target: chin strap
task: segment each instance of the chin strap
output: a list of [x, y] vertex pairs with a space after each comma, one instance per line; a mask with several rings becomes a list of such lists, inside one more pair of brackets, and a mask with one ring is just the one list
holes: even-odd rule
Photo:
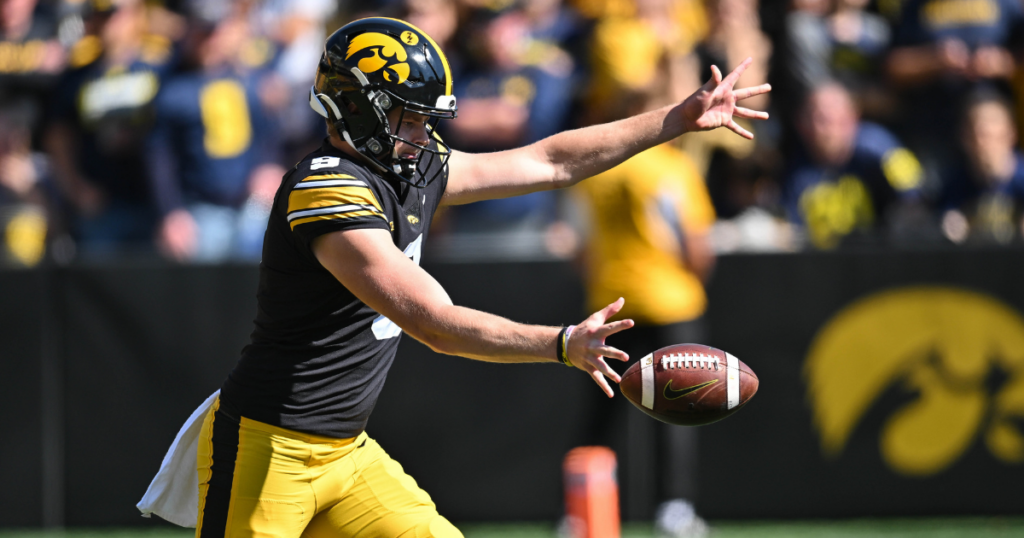
[[328, 105], [333, 113], [335, 119], [333, 123], [334, 127], [342, 136], [347, 144], [354, 150], [359, 152], [347, 130], [344, 126], [343, 118], [337, 106], [331, 98], [324, 94], [319, 94], [315, 92], [315, 87], [311, 87], [310, 92], [309, 104], [318, 114], [327, 119], [331, 119], [331, 116], [324, 104]]
[[[346, 143], [354, 150], [358, 153], [360, 152], [352, 140], [350, 135], [347, 130], [340, 130], [341, 133]], [[337, 123], [335, 126], [337, 130]]]
[[311, 87], [310, 92], [309, 104], [318, 114], [325, 118], [330, 119], [330, 116], [327, 109], [323, 104], [326, 103], [334, 114], [335, 119], [338, 120], [342, 119], [341, 112], [331, 98], [323, 94], [319, 94], [315, 92], [315, 87]]

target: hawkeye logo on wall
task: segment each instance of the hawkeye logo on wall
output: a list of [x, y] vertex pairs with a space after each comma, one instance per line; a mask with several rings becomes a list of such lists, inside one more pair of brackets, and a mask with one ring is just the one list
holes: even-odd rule
[[[358, 53], [368, 51], [371, 55], [359, 60], [357, 67], [365, 73], [372, 73], [385, 68], [383, 75], [387, 81], [402, 84], [408, 79], [410, 72], [410, 65], [406, 62], [408, 55], [404, 45], [396, 39], [381, 33], [371, 32], [358, 35], [350, 41], [346, 55], [346, 60]], [[404, 32], [403, 39], [411, 44], [418, 42], [416, 35], [410, 32]]]
[[939, 287], [914, 287], [882, 292], [857, 301], [836, 315], [816, 336], [804, 367], [814, 421], [825, 457], [839, 458], [858, 424], [885, 391], [903, 390], [913, 398], [886, 417], [878, 434], [880, 455], [889, 467], [902, 475], [926, 477], [948, 469], [979, 439], [994, 457], [1009, 465], [1024, 463], [1024, 320], [1018, 312], [991, 296], [959, 289]]

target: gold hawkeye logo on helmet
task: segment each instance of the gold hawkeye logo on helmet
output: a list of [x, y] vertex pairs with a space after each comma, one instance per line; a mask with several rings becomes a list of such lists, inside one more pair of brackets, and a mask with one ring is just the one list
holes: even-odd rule
[[406, 61], [408, 56], [404, 46], [397, 40], [384, 34], [373, 32], [359, 35], [352, 39], [347, 50], [346, 60], [362, 51], [369, 51], [373, 54], [359, 60], [357, 67], [365, 73], [372, 73], [385, 68], [384, 75], [385, 80], [399, 84], [403, 83], [407, 80], [410, 73], [410, 68]]

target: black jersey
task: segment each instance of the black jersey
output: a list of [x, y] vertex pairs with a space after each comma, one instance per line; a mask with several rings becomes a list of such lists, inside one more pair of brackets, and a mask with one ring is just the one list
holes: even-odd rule
[[[348, 229], [379, 228], [390, 231], [395, 245], [419, 264], [422, 244], [448, 181], [447, 166], [429, 186], [419, 189], [383, 178], [325, 141], [321, 148], [309, 154], [286, 175], [276, 195], [265, 235], [258, 293], [258, 310], [250, 344], [243, 349], [240, 360], [222, 387], [222, 408], [257, 421], [312, 434], [338, 438], [354, 437], [363, 431], [397, 351], [401, 329], [358, 299], [318, 262], [310, 247], [313, 239], [322, 234]], [[433, 158], [425, 177], [430, 177], [441, 164]]]

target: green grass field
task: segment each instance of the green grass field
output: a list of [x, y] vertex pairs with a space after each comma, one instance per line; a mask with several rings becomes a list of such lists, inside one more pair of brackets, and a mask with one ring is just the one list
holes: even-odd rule
[[[915, 519], [775, 522], [712, 522], [711, 538], [968, 538], [1024, 538], [1024, 518], [959, 518], [955, 519]], [[49, 531], [36, 531], [0, 530], [0, 538], [186, 538], [193, 535], [189, 530], [168, 528], [152, 529], [104, 529]], [[549, 524], [467, 524], [460, 526], [467, 538], [558, 538], [554, 526]], [[622, 538], [648, 538], [653, 536], [650, 525], [625, 525]]]

